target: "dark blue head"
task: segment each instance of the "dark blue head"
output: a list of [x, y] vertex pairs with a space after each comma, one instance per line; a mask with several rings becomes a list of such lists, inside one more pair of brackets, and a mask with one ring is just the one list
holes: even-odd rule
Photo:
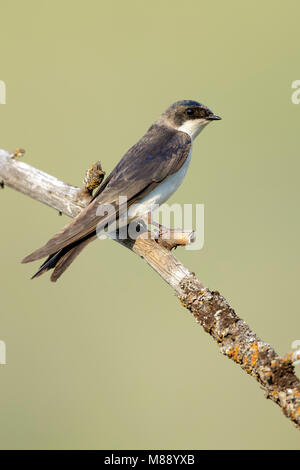
[[206, 106], [194, 100], [180, 100], [171, 105], [161, 116], [161, 120], [170, 126], [170, 125], [178, 130], [185, 132], [194, 137], [210, 122], [214, 120], [220, 120], [221, 118], [217, 116]]

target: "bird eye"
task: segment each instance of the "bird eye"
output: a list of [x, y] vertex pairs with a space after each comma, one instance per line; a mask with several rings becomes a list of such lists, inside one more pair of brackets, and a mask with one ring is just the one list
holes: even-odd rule
[[194, 110], [190, 108], [189, 107], [186, 111], [186, 113], [189, 117], [190, 116], [194, 115]]

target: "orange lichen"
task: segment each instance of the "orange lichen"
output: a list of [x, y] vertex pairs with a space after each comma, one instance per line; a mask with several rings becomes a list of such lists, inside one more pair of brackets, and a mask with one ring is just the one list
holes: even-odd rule
[[254, 351], [254, 352], [251, 356], [251, 362], [252, 366], [255, 366], [257, 362], [258, 356], [258, 345], [259, 344], [255, 343], [251, 346], [251, 349], [255, 350]]
[[10, 158], [13, 159], [23, 157], [25, 153], [25, 150], [21, 148], [17, 148], [11, 155], [10, 153]]
[[233, 356], [233, 351], [234, 353], [233, 348], [230, 348], [227, 352], [228, 357], [232, 358], [231, 357]]
[[298, 407], [297, 408], [297, 412], [300, 416], [300, 406]]
[[234, 349], [233, 356], [233, 360], [234, 358], [235, 362], [240, 362], [239, 355], [239, 344], [237, 344]]
[[289, 353], [285, 356], [282, 358], [284, 362], [292, 362], [293, 360], [293, 352]]

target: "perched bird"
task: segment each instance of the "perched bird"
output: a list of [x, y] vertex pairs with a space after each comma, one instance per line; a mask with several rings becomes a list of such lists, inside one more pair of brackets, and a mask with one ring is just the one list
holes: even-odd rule
[[[166, 201], [177, 189], [183, 181], [190, 162], [193, 140], [207, 124], [214, 120], [222, 119], [204, 105], [192, 100], [181, 100], [170, 106], [154, 123], [137, 143], [131, 147], [97, 190], [91, 201], [84, 210], [58, 233], [51, 238], [46, 244], [23, 259], [23, 263], [31, 262], [44, 257], [49, 256], [32, 278], [36, 277], [51, 269], [55, 269], [50, 280], [55, 282], [87, 244], [94, 240], [99, 232], [110, 224], [112, 215], [108, 213], [97, 216], [96, 212], [99, 206], [110, 204], [116, 207], [117, 219], [121, 220], [125, 210], [128, 223], [148, 213], [154, 204], [159, 205]], [[127, 207], [118, 206], [119, 196], [125, 196], [127, 200]]]

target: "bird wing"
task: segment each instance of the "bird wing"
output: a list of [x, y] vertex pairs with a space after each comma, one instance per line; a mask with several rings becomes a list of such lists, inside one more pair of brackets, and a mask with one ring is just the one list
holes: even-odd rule
[[[100, 230], [110, 223], [123, 212], [132, 204], [137, 202], [151, 191], [166, 178], [180, 169], [188, 157], [191, 147], [191, 138], [185, 133], [153, 125], [144, 136], [124, 156], [96, 193], [90, 204], [74, 219], [43, 246], [24, 258], [23, 263], [30, 262], [52, 254], [94, 232], [96, 228]], [[127, 206], [119, 206], [119, 196], [127, 196]], [[109, 204], [115, 207], [116, 212], [108, 211], [105, 215], [104, 208]], [[96, 212], [99, 206], [103, 207], [103, 215], [97, 215]]]

